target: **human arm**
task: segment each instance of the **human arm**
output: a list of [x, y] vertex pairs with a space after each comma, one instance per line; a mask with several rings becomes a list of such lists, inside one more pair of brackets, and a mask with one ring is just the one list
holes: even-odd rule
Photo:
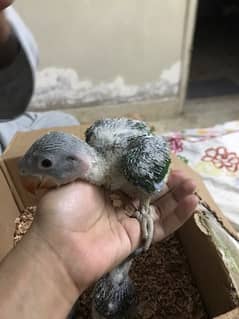
[[[38, 212], [31, 229], [22, 241], [6, 258], [0, 266], [0, 299], [1, 307], [6, 319], [13, 318], [17, 314], [17, 318], [65, 318], [76, 298], [90, 285], [105, 273], [110, 270], [139, 246], [140, 242], [140, 226], [136, 219], [127, 217], [122, 210], [116, 212], [102, 190], [94, 186], [84, 183], [75, 183], [50, 192], [41, 199]], [[197, 204], [197, 199], [193, 194], [195, 187], [192, 181], [187, 179], [180, 172], [174, 172], [169, 179], [169, 187], [173, 191], [154, 204], [159, 217], [155, 222], [155, 228], [154, 241], [162, 240], [182, 225], [191, 215]]]

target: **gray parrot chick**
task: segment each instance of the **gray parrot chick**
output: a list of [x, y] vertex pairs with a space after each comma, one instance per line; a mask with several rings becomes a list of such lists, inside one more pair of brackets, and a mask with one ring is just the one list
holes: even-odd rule
[[110, 151], [118, 155], [117, 150], [120, 156], [122, 153], [122, 149], [128, 146], [129, 138], [134, 137], [147, 135], [151, 135], [151, 130], [146, 123], [142, 121], [129, 119], [125, 118], [109, 118], [95, 121], [92, 126], [87, 129], [85, 135], [87, 143], [95, 148], [99, 152], [104, 154]]
[[[140, 201], [139, 210], [135, 213], [136, 217], [141, 223], [143, 237], [145, 240], [145, 251], [149, 248], [153, 239], [154, 227], [153, 211], [151, 211], [150, 203], [153, 196], [156, 194], [161, 192], [166, 182], [169, 172], [169, 168], [171, 162], [168, 145], [163, 137], [150, 135], [140, 137], [132, 138], [128, 146], [128, 151], [121, 157], [121, 165], [124, 175], [127, 180], [137, 191], [137, 197]], [[128, 185], [126, 185], [124, 190], [131, 191], [127, 189]]]
[[104, 168], [107, 166], [104, 160], [96, 150], [77, 137], [63, 132], [51, 132], [36, 140], [19, 162], [19, 169], [21, 175], [33, 176], [37, 177], [41, 180], [48, 179], [52, 181], [57, 185], [67, 184], [78, 179], [84, 180], [101, 185], [105, 174]]
[[132, 260], [128, 257], [125, 261], [109, 273], [100, 278], [97, 282], [94, 288], [92, 299], [92, 319], [134, 319], [136, 312], [136, 294], [134, 285], [128, 274], [131, 266]]
[[165, 182], [169, 168], [170, 162], [169, 149], [166, 142], [162, 136], [153, 136], [145, 123], [141, 121], [125, 119], [122, 119], [108, 119], [97, 121], [86, 131], [86, 142], [70, 134], [59, 132], [51, 132], [38, 139], [30, 148], [19, 162], [19, 166], [21, 174], [26, 175], [36, 176], [42, 179], [49, 179], [58, 185], [65, 184], [77, 180], [84, 180], [97, 185], [101, 185], [110, 190], [115, 191], [119, 190], [133, 198], [140, 199], [140, 207], [134, 216], [141, 222], [143, 237], [145, 240], [145, 250], [149, 249], [153, 236], [153, 218], [150, 208], [150, 201], [155, 192], [160, 192]]
[[141, 223], [142, 233], [145, 240], [145, 250], [149, 249], [153, 236], [153, 226], [154, 228], [153, 218], [150, 207], [150, 201], [153, 195], [161, 191], [167, 178], [170, 164], [170, 154], [168, 145], [165, 139], [160, 136], [154, 136], [151, 132], [150, 128], [142, 121], [121, 118], [119, 119], [111, 119], [97, 120], [86, 132], [86, 141], [101, 154], [109, 165], [109, 173], [105, 180], [105, 186], [112, 190], [120, 190], [131, 197], [136, 198], [140, 200], [140, 206], [138, 210], [134, 215]]
[[[129, 276], [129, 271], [134, 257], [142, 252], [142, 249], [138, 249], [129, 256], [118, 266], [114, 268], [111, 272], [106, 274], [97, 281], [93, 290], [92, 295], [92, 305], [91, 309], [92, 319], [131, 319], [135, 318], [137, 308], [136, 310], [137, 298], [135, 288], [133, 283]], [[66, 319], [73, 319], [78, 318], [78, 313], [80, 313], [80, 296], [76, 301]]]
[[[150, 207], [150, 200], [154, 194], [161, 191], [167, 178], [170, 164], [169, 148], [163, 137], [152, 135], [150, 130], [144, 122], [126, 119], [108, 119], [95, 122], [86, 132], [86, 143], [77, 137], [61, 132], [51, 132], [38, 139], [30, 148], [19, 162], [20, 174], [35, 176], [42, 178], [49, 178], [59, 185], [68, 183], [77, 180], [84, 180], [97, 185], [101, 185], [110, 190], [119, 190], [132, 197], [140, 200], [140, 206], [134, 216], [140, 221], [145, 244], [144, 249], [148, 249], [152, 241], [154, 229], [153, 218]], [[124, 263], [102, 278], [96, 285], [93, 298], [93, 314], [97, 317], [93, 319], [106, 318], [127, 318], [128, 311], [133, 303], [134, 297], [134, 288], [128, 274], [131, 263], [127, 258]]]

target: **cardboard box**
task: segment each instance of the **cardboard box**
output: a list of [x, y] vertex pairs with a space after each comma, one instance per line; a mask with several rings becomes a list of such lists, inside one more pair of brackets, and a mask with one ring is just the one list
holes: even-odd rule
[[[184, 247], [192, 272], [208, 314], [209, 318], [228, 319], [239, 318], [239, 311], [237, 308], [239, 305], [239, 275], [236, 271], [233, 277], [223, 259], [219, 249], [213, 241], [209, 233], [205, 232], [195, 214], [179, 231], [178, 235]], [[3, 258], [13, 245], [13, 235], [15, 227], [14, 222], [20, 211], [29, 206], [35, 205], [38, 199], [26, 192], [22, 185], [17, 166], [17, 161], [33, 142], [39, 137], [50, 130], [37, 130], [39, 131], [23, 132], [17, 134], [8, 148], [3, 155], [0, 164], [0, 189], [2, 201], [2, 212], [0, 216], [0, 258]], [[236, 238], [236, 233], [232, 227], [225, 218], [212, 199], [199, 176], [181, 161], [172, 155], [173, 167], [184, 170], [185, 174], [193, 178], [197, 183], [197, 190], [201, 198], [215, 211], [216, 217], [223, 224], [223, 228], [229, 233]], [[57, 128], [51, 130], [59, 130], [75, 134], [76, 135], [82, 137], [87, 126], [81, 126], [77, 127]]]

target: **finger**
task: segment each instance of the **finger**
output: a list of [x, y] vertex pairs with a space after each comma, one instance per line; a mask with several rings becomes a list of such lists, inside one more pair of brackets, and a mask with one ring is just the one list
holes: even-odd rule
[[178, 202], [183, 198], [188, 195], [194, 193], [196, 189], [196, 186], [195, 182], [191, 179], [185, 179], [181, 182], [182, 183], [176, 186], [178, 187], [173, 188], [172, 191], [172, 195], [174, 199]]
[[175, 187], [181, 183], [186, 179], [188, 178], [186, 177], [184, 172], [181, 170], [172, 170], [168, 178], [168, 182], [167, 183], [169, 187], [170, 188], [171, 188]]
[[177, 206], [179, 201], [183, 200], [186, 196], [193, 194], [196, 188], [196, 186], [194, 182], [190, 179], [183, 179], [183, 182], [177, 185], [172, 191], [167, 193], [164, 197], [158, 200], [153, 205], [157, 206], [161, 214], [161, 218], [163, 219], [165, 218], [175, 210]]
[[180, 184], [185, 178], [185, 174], [180, 170], [172, 170], [168, 178], [168, 179], [167, 183], [166, 183], [161, 191], [153, 196], [152, 201], [153, 202], [154, 202], [160, 198], [167, 195], [168, 192], [170, 192], [170, 189], [174, 188]]
[[186, 177], [184, 172], [181, 170], [172, 170], [168, 179], [167, 185], [166, 183], [164, 187], [157, 195], [152, 198], [152, 202], [153, 202], [165, 196], [185, 181], [189, 177]]
[[123, 211], [119, 212], [118, 211], [118, 216], [117, 218], [118, 220], [124, 228], [127, 234], [129, 240], [130, 246], [130, 252], [134, 251], [135, 249], [139, 247], [141, 239], [141, 227], [139, 221], [135, 218], [131, 218], [127, 216], [126, 215]]
[[195, 210], [198, 203], [198, 198], [194, 195], [189, 195], [179, 202], [177, 208], [163, 220], [159, 219], [155, 224], [154, 240], [158, 241], [162, 240], [174, 232], [184, 224], [188, 218], [192, 215]]

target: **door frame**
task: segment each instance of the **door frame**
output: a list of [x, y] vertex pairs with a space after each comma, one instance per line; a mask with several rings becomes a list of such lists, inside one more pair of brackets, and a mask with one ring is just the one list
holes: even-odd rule
[[184, 23], [184, 37], [182, 45], [182, 50], [181, 59], [182, 63], [181, 78], [179, 100], [179, 104], [178, 113], [184, 113], [184, 108], [187, 92], [188, 84], [190, 69], [192, 55], [192, 51], [195, 29], [197, 15], [198, 3], [199, 0], [187, 0], [187, 4], [186, 9]]

